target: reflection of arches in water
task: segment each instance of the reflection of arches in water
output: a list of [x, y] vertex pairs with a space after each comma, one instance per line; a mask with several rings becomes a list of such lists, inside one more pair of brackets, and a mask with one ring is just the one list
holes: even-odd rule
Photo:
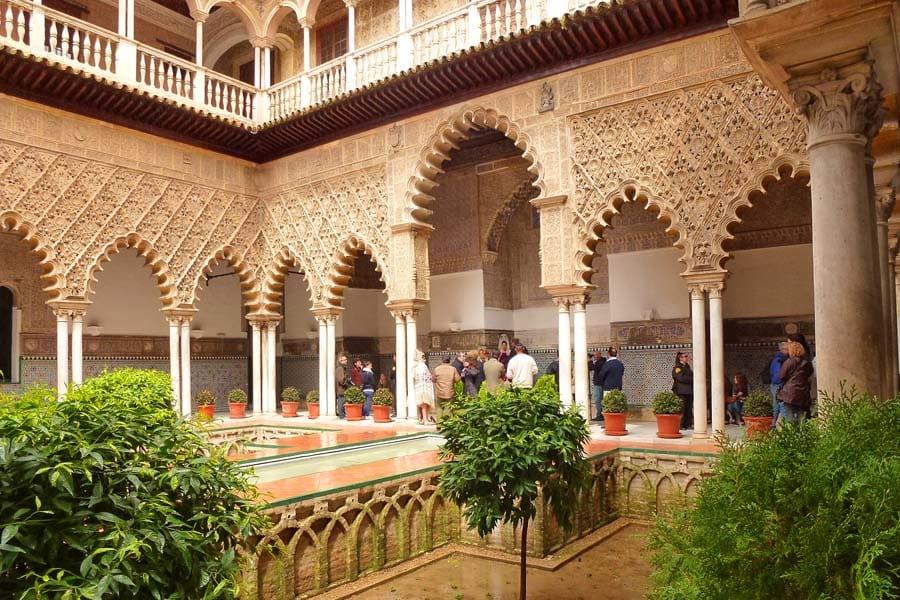
[[14, 296], [12, 290], [4, 286], [0, 286], [0, 372], [2, 372], [2, 376], [0, 380], [7, 381], [11, 380], [12, 372], [13, 311], [14, 305]]

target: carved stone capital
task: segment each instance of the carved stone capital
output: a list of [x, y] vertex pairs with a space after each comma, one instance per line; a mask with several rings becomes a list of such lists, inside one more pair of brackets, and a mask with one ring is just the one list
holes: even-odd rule
[[878, 223], [887, 226], [887, 222], [891, 217], [896, 201], [896, 190], [891, 186], [887, 186], [876, 189], [876, 216]]
[[871, 60], [863, 60], [844, 67], [826, 67], [816, 73], [795, 77], [789, 83], [792, 99], [799, 114], [807, 118], [808, 126], [808, 144], [809, 148], [832, 140], [837, 136], [858, 136], [861, 142], [866, 143], [874, 137], [883, 122], [882, 89], [876, 78]]
[[190, 14], [191, 18], [196, 22], [205, 23], [209, 17], [209, 12], [196, 9], [191, 9]]

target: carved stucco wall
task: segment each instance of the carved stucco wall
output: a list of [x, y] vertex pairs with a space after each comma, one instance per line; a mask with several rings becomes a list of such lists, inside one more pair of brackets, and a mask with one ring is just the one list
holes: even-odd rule
[[55, 330], [55, 318], [45, 302], [48, 298], [41, 286], [41, 267], [36, 257], [28, 251], [28, 247], [16, 236], [6, 233], [0, 233], [0, 284], [13, 290], [16, 306], [22, 309], [21, 330], [23, 334], [47, 333]]

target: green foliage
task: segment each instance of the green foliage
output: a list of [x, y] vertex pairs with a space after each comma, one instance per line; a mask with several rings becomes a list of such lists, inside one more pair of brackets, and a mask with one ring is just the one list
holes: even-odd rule
[[306, 396], [306, 400], [307, 404], [319, 404], [319, 392], [316, 390], [310, 390]]
[[365, 401], [365, 397], [361, 389], [355, 386], [350, 386], [344, 393], [344, 404], [363, 404]]
[[[682, 399], [673, 392], [669, 391], [661, 391], [654, 396], [652, 400], [652, 409], [655, 415], [677, 414], [681, 414], [683, 411]], [[604, 409], [607, 403], [604, 400]]]
[[50, 389], [35, 390], [0, 405], [0, 557], [0, 597], [30, 600], [53, 598], [80, 599], [225, 599], [235, 597], [241, 542], [266, 525], [257, 505], [257, 493], [246, 472], [230, 461], [191, 424], [174, 413], [170, 378], [162, 372], [122, 369], [89, 380], [69, 392], [65, 401], [57, 403]]
[[464, 385], [461, 380], [454, 382], [454, 398], [458, 399], [464, 396]]
[[247, 404], [248, 400], [248, 396], [243, 390], [237, 389], [232, 389], [228, 394], [227, 399], [229, 403], [240, 404]]
[[772, 405], [772, 400], [770, 395], [762, 391], [757, 390], [752, 392], [745, 398], [743, 406], [743, 415], [751, 417], [769, 417], [773, 416]]
[[542, 485], [544, 495], [561, 526], [568, 527], [571, 523], [579, 492], [586, 483], [588, 471], [583, 449], [589, 435], [585, 421], [574, 408], [563, 411], [557, 394], [547, 386], [530, 390], [517, 388], [505, 389], [482, 397], [464, 397], [458, 401], [453, 412], [440, 421], [439, 430], [447, 440], [441, 451], [444, 461], [440, 482], [442, 493], [464, 508], [464, 515], [469, 526], [483, 536], [491, 532], [500, 520], [518, 525], [524, 519], [531, 519], [535, 513], [538, 490]]
[[294, 387], [285, 387], [282, 391], [281, 397], [283, 402], [300, 402], [300, 393], [298, 389]]
[[216, 401], [216, 397], [214, 393], [207, 389], [203, 389], [198, 392], [195, 397], [195, 400], [199, 406], [204, 406], [215, 405]]
[[608, 413], [623, 413], [627, 412], [627, 396], [620, 390], [612, 390], [604, 394], [602, 404], [603, 412]]
[[652, 534], [656, 566], [654, 600], [701, 599], [705, 600], [824, 599], [884, 600], [900, 597], [900, 462], [900, 399], [882, 401], [854, 393], [823, 399], [828, 418], [789, 426], [742, 444], [727, 443], [711, 477], [703, 482], [694, 507], [677, 513], [670, 522], [658, 522]]
[[376, 390], [373, 397], [373, 404], [381, 406], [392, 406], [394, 401], [394, 397], [390, 390], [386, 388], [381, 388]]
[[537, 380], [533, 386], [537, 393], [544, 394], [552, 394], [559, 398], [559, 390], [555, 378], [551, 375], [543, 375]]

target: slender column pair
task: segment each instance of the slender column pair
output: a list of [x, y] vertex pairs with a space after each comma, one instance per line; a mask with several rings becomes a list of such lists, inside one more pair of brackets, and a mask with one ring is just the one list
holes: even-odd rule
[[337, 397], [336, 373], [336, 323], [340, 314], [338, 309], [321, 310], [315, 314], [318, 323], [319, 339], [318, 349], [319, 357], [319, 381], [320, 413], [321, 417], [337, 417], [336, 401]]
[[388, 304], [395, 321], [395, 345], [396, 385], [395, 394], [397, 419], [417, 419], [417, 404], [414, 381], [416, 361], [416, 355], [418, 348], [417, 316], [421, 305], [421, 301], [409, 301], [405, 302]]
[[191, 326], [194, 310], [168, 311], [167, 316], [169, 328], [170, 375], [172, 382], [173, 394], [175, 407], [184, 417], [192, 414], [191, 362], [191, 343], [190, 338]]
[[706, 298], [709, 297], [710, 345], [710, 373], [712, 420], [712, 429], [714, 433], [725, 433], [725, 388], [723, 311], [722, 296], [724, 288], [724, 274], [715, 274], [713, 279], [690, 284], [691, 303], [693, 374], [693, 394], [694, 438], [705, 438], [709, 436], [707, 424], [707, 349], [706, 326]]
[[[79, 385], [83, 382], [83, 325], [88, 303], [84, 302], [67, 302], [54, 305], [52, 309], [57, 321], [57, 390], [58, 398], [62, 399], [68, 391], [70, 384]], [[69, 336], [70, 322], [71, 324], [71, 379], [70, 381], [69, 342]]]
[[558, 309], [559, 386], [560, 400], [566, 408], [573, 403], [573, 389], [572, 384], [574, 371], [574, 402], [585, 419], [590, 419], [590, 390], [588, 373], [586, 319], [586, 307], [590, 298], [584, 293], [553, 297]]
[[251, 318], [250, 322], [252, 333], [252, 358], [251, 371], [253, 402], [252, 415], [259, 413], [274, 415], [277, 411], [277, 362], [276, 351], [278, 318]]

